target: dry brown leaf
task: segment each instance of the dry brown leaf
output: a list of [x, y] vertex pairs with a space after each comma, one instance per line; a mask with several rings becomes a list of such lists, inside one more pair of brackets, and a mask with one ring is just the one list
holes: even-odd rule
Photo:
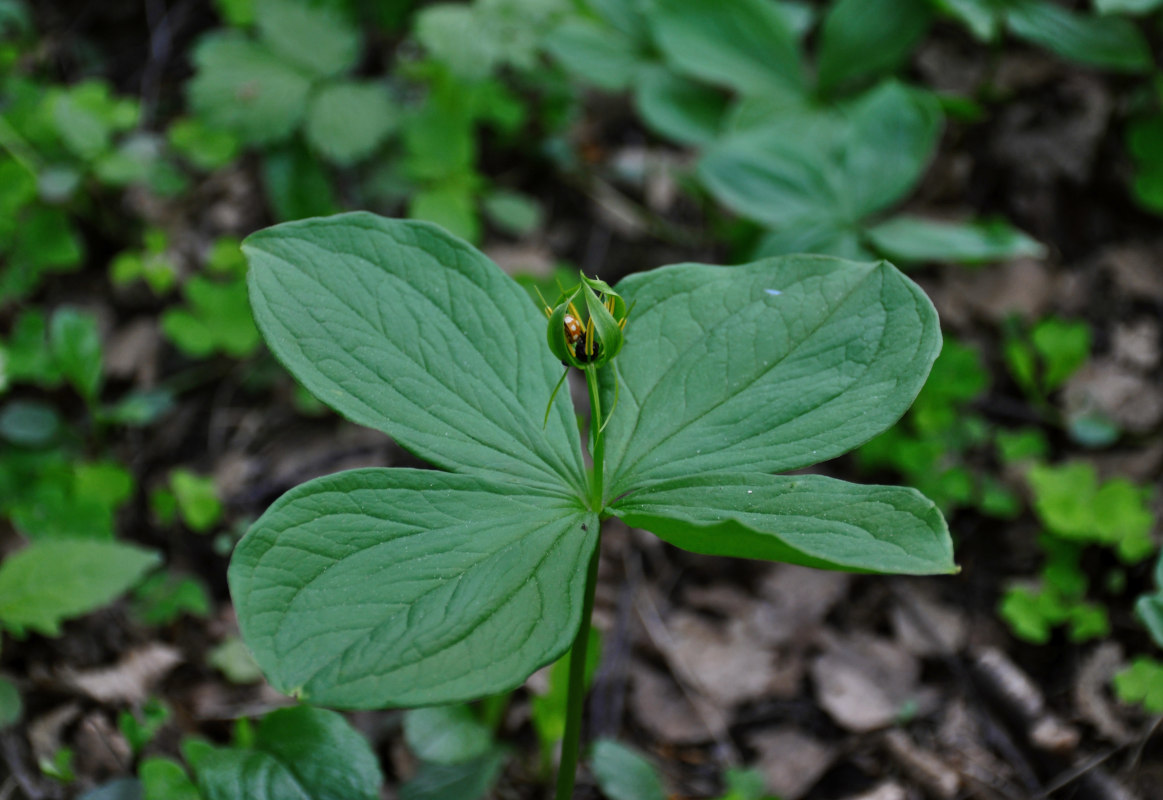
[[825, 637], [825, 651], [814, 659], [810, 668], [818, 704], [842, 727], [855, 732], [865, 732], [891, 725], [911, 703], [927, 706], [932, 698], [932, 692], [922, 691], [918, 684], [920, 665], [916, 658], [892, 641], [860, 633], [845, 637], [830, 635]]
[[155, 641], [128, 653], [113, 666], [92, 670], [75, 670], [67, 668], [58, 671], [57, 677], [65, 686], [82, 693], [101, 703], [138, 705], [147, 699], [153, 687], [184, 659], [176, 648]]
[[955, 653], [964, 647], [967, 636], [967, 627], [965, 617], [952, 607], [939, 603], [926, 592], [902, 585], [890, 613], [893, 629], [898, 642], [911, 654], [921, 657], [928, 657]]
[[763, 774], [769, 790], [785, 800], [797, 800], [805, 795], [827, 770], [836, 757], [836, 748], [791, 727], [782, 727], [748, 734], [747, 741], [758, 752], [758, 760], [754, 766]]
[[672, 614], [666, 625], [670, 636], [669, 655], [681, 665], [682, 674], [693, 678], [697, 688], [722, 708], [728, 708], [744, 701], [763, 697], [770, 689], [773, 678], [772, 654], [754, 639], [746, 620], [732, 619], [724, 624], [714, 624], [693, 613], [679, 611]]
[[750, 623], [758, 642], [769, 645], [784, 644], [798, 639], [804, 641], [810, 639], [819, 625], [835, 605], [846, 597], [852, 576], [844, 573], [824, 571], [783, 564], [773, 566], [760, 584], [760, 593], [768, 602], [754, 606]]
[[1134, 433], [1145, 433], [1163, 422], [1163, 393], [1158, 385], [1147, 379], [1139, 372], [1128, 368], [1110, 359], [1094, 359], [1072, 376], [1064, 388], [1063, 399], [1068, 415], [1087, 412], [1096, 409], [1100, 410], [1124, 428]]
[[[727, 728], [725, 718], [710, 701], [696, 696], [689, 697], [667, 676], [652, 668], [639, 663], [631, 674], [632, 690], [629, 694], [630, 707], [638, 721], [658, 740], [678, 744], [686, 744], [703, 742], [723, 736]], [[697, 703], [702, 705], [701, 712], [693, 706]]]

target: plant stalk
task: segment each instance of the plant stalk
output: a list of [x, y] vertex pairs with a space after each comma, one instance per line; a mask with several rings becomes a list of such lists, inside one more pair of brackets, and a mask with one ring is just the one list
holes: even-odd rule
[[[571, 800], [574, 787], [579, 756], [581, 727], [586, 690], [585, 679], [587, 652], [598, 570], [601, 532], [599, 523], [595, 546], [588, 565], [582, 612], [580, 625], [570, 650], [566, 723], [556, 784], [555, 800]], [[588, 365], [585, 370], [591, 413], [589, 426], [591, 443], [592, 467], [590, 485], [590, 509], [601, 515], [604, 501], [604, 441], [600, 395], [596, 368]]]
[[593, 464], [590, 485], [590, 509], [601, 515], [604, 505], [604, 438], [602, 430], [602, 413], [596, 367], [587, 366], [585, 371], [591, 411], [590, 424], [591, 452]]
[[570, 651], [566, 725], [561, 748], [561, 756], [556, 785], [555, 800], [572, 800], [579, 756], [581, 726], [586, 689], [585, 682], [587, 651], [598, 569], [600, 546], [600, 529], [588, 567], [581, 623]]

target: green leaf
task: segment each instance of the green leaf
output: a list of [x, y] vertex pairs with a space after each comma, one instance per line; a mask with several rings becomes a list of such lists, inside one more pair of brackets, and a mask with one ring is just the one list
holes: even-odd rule
[[415, 776], [399, 787], [399, 800], [481, 800], [492, 788], [500, 775], [508, 753], [499, 747], [474, 760], [452, 764], [440, 764], [422, 762]]
[[1150, 50], [1142, 34], [1130, 20], [1116, 17], [1101, 17], [1077, 13], [1045, 0], [1012, 0], [1007, 6], [1006, 21], [1009, 30], [1015, 35], [1045, 47], [1068, 59], [1115, 71], [1140, 72], [1150, 69], [1153, 63]]
[[580, 621], [586, 567], [597, 538], [597, 515], [582, 510], [578, 502], [483, 478], [421, 470], [369, 470], [349, 471], [313, 481], [289, 491], [259, 519], [236, 548], [229, 571], [229, 581], [244, 638], [275, 688], [321, 704], [345, 708], [372, 708], [457, 702], [509, 689], [568, 649]]
[[263, 184], [268, 202], [278, 219], [291, 220], [334, 214], [339, 210], [328, 176], [318, 158], [302, 144], [295, 142], [291, 146], [267, 153], [263, 161]]
[[744, 216], [777, 228], [810, 226], [843, 229], [903, 198], [921, 177], [934, 150], [941, 128], [940, 108], [932, 97], [889, 81], [833, 112], [802, 112], [782, 115], [779, 122], [749, 128], [725, 137], [708, 149], [698, 166], [698, 174], [720, 201]]
[[243, 641], [236, 637], [231, 637], [215, 647], [207, 654], [207, 664], [221, 672], [231, 683], [240, 684], [248, 684], [260, 682], [263, 676], [260, 668]]
[[656, 768], [646, 759], [635, 751], [611, 739], [601, 739], [594, 743], [591, 753], [591, 768], [603, 794], [611, 800], [665, 800], [668, 796]]
[[640, 115], [647, 124], [658, 132], [680, 143], [700, 146], [710, 144], [719, 133], [728, 104], [728, 98], [724, 93], [687, 79], [661, 67], [652, 67], [641, 72], [636, 82], [635, 102]]
[[1007, 0], [934, 0], [936, 6], [950, 15], [959, 19], [966, 25], [977, 39], [984, 42], [990, 42], [996, 40], [1004, 20], [1004, 10]]
[[7, 557], [0, 566], [0, 624], [19, 635], [27, 628], [49, 636], [58, 636], [62, 620], [88, 613], [107, 604], [134, 585], [145, 573], [160, 561], [155, 553], [132, 546], [113, 542], [86, 540], [59, 540], [37, 542]]
[[1030, 333], [1030, 340], [1041, 359], [1044, 366], [1042, 381], [1045, 390], [1052, 391], [1062, 385], [1088, 360], [1091, 346], [1091, 333], [1089, 324], [1082, 321], [1069, 321], [1050, 317], [1039, 322]]
[[427, 460], [450, 469], [562, 491], [563, 486], [583, 493], [586, 485], [573, 409], [565, 396], [558, 397], [546, 428], [542, 427], [546, 404], [562, 370], [544, 345], [545, 320], [521, 288], [479, 252], [432, 225], [358, 213], [276, 226], [253, 235], [243, 245], [251, 264], [250, 288], [256, 319], [272, 351], [313, 394], [349, 419], [384, 431]]
[[189, 303], [188, 309], [172, 307], [165, 310], [161, 318], [162, 330], [180, 349], [195, 357], [205, 357], [217, 349], [240, 359], [252, 354], [261, 341], [248, 306], [246, 287], [243, 280], [217, 282], [198, 275], [190, 279], [182, 290]]
[[0, 731], [19, 722], [23, 714], [23, 704], [20, 693], [14, 683], [6, 678], [0, 676]]
[[1163, 7], [1163, 0], [1094, 0], [1094, 7], [1101, 14], [1122, 14], [1140, 15], [1149, 13]]
[[937, 262], [979, 264], [1025, 257], [1042, 258], [1046, 247], [1004, 221], [968, 223], [949, 222], [918, 217], [899, 216], [866, 230], [866, 234], [874, 247], [886, 257], [898, 262]]
[[466, 705], [427, 707], [409, 711], [404, 718], [404, 733], [406, 741], [414, 754], [421, 760], [434, 763], [451, 764], [474, 760], [489, 751], [493, 745], [492, 732], [475, 717], [470, 707]]
[[202, 796], [181, 765], [167, 758], [154, 757], [143, 760], [138, 770], [144, 793], [144, 800], [202, 800]]
[[329, 161], [342, 166], [349, 166], [370, 156], [396, 127], [398, 112], [388, 96], [386, 87], [375, 83], [338, 82], [330, 84], [317, 91], [312, 98], [307, 114], [305, 131], [308, 141]]
[[410, 218], [434, 223], [455, 236], [470, 242], [479, 241], [481, 232], [480, 222], [476, 213], [473, 183], [461, 180], [457, 176], [451, 180], [443, 181], [415, 193], [409, 202], [408, 213]]
[[786, 476], [719, 473], [659, 482], [629, 493], [612, 505], [610, 510], [631, 526], [649, 530], [672, 544], [696, 553], [784, 562], [829, 569], [906, 574], [955, 573], [951, 541], [943, 518], [932, 502], [912, 488], [863, 486], [814, 475]]
[[768, 0], [657, 0], [650, 15], [656, 41], [670, 63], [680, 72], [694, 78], [749, 94], [803, 94], [804, 78], [795, 35], [780, 12]]
[[816, 224], [806, 219], [799, 223], [767, 234], [761, 239], [752, 254], [752, 259], [756, 260], [767, 257], [797, 254], [809, 254], [828, 255], [851, 260], [865, 261], [874, 259], [875, 255], [862, 246], [855, 227], [839, 227], [837, 221], [823, 220]]
[[229, 131], [211, 127], [198, 118], [183, 118], [174, 121], [166, 131], [167, 139], [171, 147], [198, 169], [210, 171], [226, 166], [238, 156], [239, 142]]
[[818, 88], [822, 94], [831, 95], [859, 83], [890, 74], [901, 67], [909, 58], [927, 31], [932, 17], [931, 4], [926, 0], [840, 0], [830, 6], [821, 26], [818, 63]]
[[515, 236], [528, 236], [540, 228], [544, 221], [542, 208], [535, 198], [519, 192], [501, 189], [492, 192], [484, 198], [483, 209], [492, 224], [505, 232]]
[[213, 478], [208, 476], [200, 476], [186, 469], [174, 469], [170, 475], [170, 482], [177, 504], [178, 510], [187, 526], [195, 532], [203, 533], [211, 529], [220, 519], [222, 512], [222, 506]]
[[366, 739], [349, 725], [339, 714], [326, 710], [300, 706], [275, 711], [263, 717], [248, 748], [214, 748], [202, 754], [194, 767], [198, 786], [206, 800], [288, 800], [378, 800], [382, 777], [377, 759]]
[[1116, 674], [1113, 680], [1113, 687], [1120, 700], [1126, 703], [1140, 703], [1149, 713], [1156, 714], [1163, 713], [1163, 663], [1149, 657], [1141, 656], [1133, 660], [1131, 666]]
[[1152, 595], [1145, 595], [1140, 597], [1135, 604], [1135, 612], [1137, 616], [1147, 629], [1155, 643], [1158, 647], [1163, 648], [1163, 592]]
[[358, 31], [330, 7], [301, 0], [255, 0], [255, 20], [263, 41], [278, 56], [314, 76], [329, 77], [346, 71], [352, 67], [359, 55], [360, 41]]
[[84, 399], [91, 402], [96, 398], [102, 379], [102, 364], [101, 343], [95, 316], [66, 306], [55, 311], [51, 320], [49, 341], [54, 359], [65, 379], [69, 381]]
[[194, 49], [193, 58], [197, 72], [187, 85], [191, 104], [201, 118], [211, 126], [227, 129], [247, 144], [269, 144], [288, 139], [302, 121], [311, 84], [310, 79], [295, 67], [282, 60], [265, 45], [255, 42], [236, 32], [212, 33], [203, 38]]
[[560, 63], [565, 70], [585, 82], [609, 91], [620, 91], [633, 85], [638, 71], [648, 63], [647, 56], [635, 41], [616, 30], [586, 19], [570, 18], [553, 30], [545, 39], [544, 46], [549, 54]]
[[684, 264], [629, 276], [616, 287], [629, 303], [636, 303], [626, 331], [626, 344], [615, 364], [622, 380], [619, 403], [605, 432], [611, 497], [653, 481], [721, 471], [776, 471], [794, 469], [832, 458], [870, 439], [900, 418], [921, 388], [941, 345], [936, 313], [924, 293], [888, 263], [858, 264], [821, 256], [789, 256], [729, 268]]
[[14, 400], [6, 404], [0, 412], [0, 436], [14, 444], [30, 447], [39, 447], [48, 444], [56, 435], [60, 429], [60, 419], [54, 408], [45, 404], [33, 401]]

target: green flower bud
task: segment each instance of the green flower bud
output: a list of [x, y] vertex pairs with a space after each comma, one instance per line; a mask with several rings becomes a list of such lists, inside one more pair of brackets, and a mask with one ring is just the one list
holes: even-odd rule
[[567, 293], [563, 292], [553, 309], [546, 305], [545, 311], [548, 317], [547, 339], [551, 352], [566, 365], [581, 369], [603, 366], [615, 357], [621, 349], [624, 339], [623, 333], [628, 313], [625, 301], [604, 281], [588, 278], [582, 273], [580, 284]]

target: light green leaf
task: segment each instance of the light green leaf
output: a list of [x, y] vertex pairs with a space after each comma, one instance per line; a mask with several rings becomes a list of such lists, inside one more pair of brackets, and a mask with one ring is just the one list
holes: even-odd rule
[[528, 236], [540, 228], [544, 220], [544, 215], [541, 207], [536, 198], [519, 192], [503, 189], [498, 189], [489, 193], [483, 200], [482, 207], [490, 222], [503, 231], [514, 236]]
[[610, 91], [619, 91], [632, 85], [638, 70], [648, 63], [646, 55], [635, 41], [618, 31], [592, 21], [571, 17], [547, 35], [543, 46], [568, 72], [585, 82]]
[[395, 128], [397, 123], [397, 110], [393, 105], [384, 86], [374, 83], [339, 82], [326, 85], [313, 96], [308, 110], [305, 131], [308, 141], [329, 161], [342, 166], [349, 166], [371, 155]]
[[594, 743], [591, 754], [591, 768], [603, 794], [611, 800], [666, 800], [667, 794], [657, 769], [639, 753], [613, 740], [601, 739]]
[[546, 405], [562, 370], [545, 345], [546, 321], [522, 289], [479, 252], [432, 225], [357, 213], [281, 225], [250, 236], [242, 246], [251, 263], [250, 288], [256, 319], [274, 353], [313, 394], [352, 421], [381, 429], [427, 460], [447, 468], [530, 485], [583, 491], [586, 485], [573, 409], [565, 396], [558, 396], [546, 427], [542, 428]]
[[174, 469], [170, 475], [170, 481], [180, 514], [188, 527], [195, 532], [206, 532], [218, 521], [222, 513], [222, 507], [214, 480], [209, 476], [201, 476], [189, 470], [183, 469]]
[[1045, 256], [1045, 246], [1004, 221], [961, 223], [906, 216], [899, 216], [866, 230], [866, 234], [874, 247], [885, 256], [897, 262], [939, 262], [977, 264], [1026, 257], [1039, 258]]
[[580, 621], [587, 564], [596, 542], [598, 520], [575, 501], [487, 479], [425, 470], [353, 470], [313, 481], [289, 491], [258, 520], [235, 550], [228, 576], [243, 636], [274, 687], [316, 703], [345, 708], [375, 708], [457, 702], [513, 688], [536, 669], [554, 660], [569, 647]]
[[700, 146], [708, 144], [719, 134], [728, 104], [728, 98], [724, 93], [680, 76], [662, 67], [652, 67], [640, 73], [636, 82], [635, 102], [640, 115], [647, 124], [660, 133], [680, 143]]
[[423, 761], [446, 764], [458, 763], [475, 759], [485, 754], [493, 745], [492, 732], [475, 717], [470, 707], [466, 705], [455, 705], [417, 709], [408, 712], [404, 720], [404, 734], [409, 747], [416, 756]]
[[1094, 7], [1101, 14], [1123, 14], [1140, 15], [1149, 13], [1163, 7], [1163, 0], [1094, 0]]
[[215, 647], [207, 654], [207, 664], [220, 671], [231, 683], [240, 684], [256, 683], [263, 679], [262, 672], [259, 666], [241, 639], [236, 637], [231, 637]]
[[1115, 71], [1140, 72], [1150, 69], [1153, 63], [1149, 47], [1141, 32], [1130, 20], [1116, 17], [1101, 17], [1077, 13], [1045, 0], [1013, 0], [1007, 7], [1006, 22], [1009, 29], [1014, 35], [1045, 47], [1068, 59]]
[[950, 15], [959, 19], [966, 25], [977, 39], [984, 42], [991, 42], [997, 38], [1004, 20], [1004, 6], [1008, 0], [934, 0], [936, 6]]
[[828, 569], [905, 574], [955, 573], [951, 540], [943, 517], [931, 501], [912, 488], [856, 485], [816, 475], [780, 476], [757, 474], [712, 474], [664, 481], [627, 494], [610, 508], [629, 525], [649, 530], [672, 544], [695, 553], [776, 561]]
[[421, 763], [416, 775], [399, 789], [399, 800], [480, 800], [488, 794], [499, 777], [507, 757], [506, 749], [497, 747], [474, 760], [452, 764]]
[[91, 314], [63, 306], [55, 311], [51, 320], [49, 340], [54, 359], [64, 378], [70, 382], [82, 397], [89, 401], [95, 399], [101, 383], [102, 373], [102, 361], [101, 344], [96, 318]]
[[248, 748], [211, 748], [201, 755], [194, 767], [198, 786], [206, 800], [342, 800], [378, 800], [382, 777], [377, 759], [367, 740], [336, 713], [321, 709], [300, 706], [274, 711], [262, 719]]
[[622, 383], [619, 403], [606, 430], [607, 473], [612, 476], [610, 496], [663, 479], [725, 471], [778, 471], [798, 468], [832, 458], [870, 439], [900, 418], [919, 391], [941, 346], [936, 313], [925, 294], [887, 262], [860, 264], [822, 256], [788, 256], [729, 268], [684, 264], [629, 276], [615, 288], [635, 307], [626, 330], [626, 344], [616, 362]]
[[657, 0], [651, 15], [655, 39], [670, 63], [679, 71], [689, 76], [747, 94], [788, 93], [803, 93], [804, 77], [795, 35], [780, 12], [767, 0]]
[[805, 112], [784, 114], [779, 122], [753, 127], [723, 138], [710, 148], [698, 166], [698, 173], [712, 193], [728, 207], [756, 221], [779, 228], [809, 225], [843, 229], [903, 198], [921, 177], [936, 145], [941, 125], [939, 106], [931, 96], [888, 81], [834, 112]]
[[442, 181], [415, 193], [408, 204], [408, 216], [414, 219], [434, 223], [455, 236], [469, 242], [478, 242], [481, 234], [481, 225], [477, 214], [473, 185], [456, 177]]
[[202, 796], [180, 764], [167, 758], [154, 757], [143, 760], [138, 770], [144, 793], [144, 800], [202, 800]]
[[228, 131], [208, 126], [202, 120], [195, 118], [182, 118], [173, 122], [167, 130], [166, 135], [171, 147], [196, 167], [202, 170], [211, 171], [225, 166], [235, 159], [239, 150], [239, 144], [236, 138]]
[[297, 128], [303, 116], [311, 80], [296, 68], [282, 60], [265, 45], [254, 42], [235, 32], [211, 34], [203, 38], [194, 50], [193, 59], [198, 72], [188, 84], [189, 100], [201, 118], [212, 126], [224, 128], [250, 144], [268, 144], [287, 139]]
[[0, 566], [0, 624], [19, 635], [27, 628], [49, 636], [59, 635], [61, 621], [91, 612], [110, 602], [133, 586], [145, 573], [160, 561], [155, 553], [132, 546], [113, 542], [88, 540], [57, 540], [37, 542], [7, 557]]
[[1113, 684], [1116, 694], [1123, 703], [1141, 703], [1148, 712], [1154, 714], [1163, 713], [1163, 662], [1144, 656], [1133, 659], [1131, 666], [1114, 675]]
[[359, 55], [360, 40], [358, 31], [337, 13], [333, 7], [298, 0], [255, 0], [255, 20], [263, 40], [279, 57], [315, 76], [328, 77], [344, 72], [352, 67]]
[[830, 7], [821, 27], [818, 63], [818, 89], [824, 95], [832, 95], [858, 82], [867, 81], [894, 72], [906, 62], [928, 30], [932, 15], [931, 6], [927, 0], [839, 0]]

